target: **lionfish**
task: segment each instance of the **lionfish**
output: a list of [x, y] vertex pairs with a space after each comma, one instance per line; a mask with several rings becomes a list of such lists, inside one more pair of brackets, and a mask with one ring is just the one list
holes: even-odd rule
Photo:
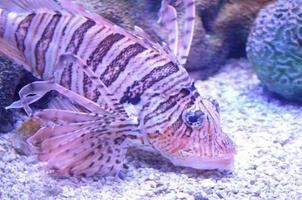
[[[160, 44], [152, 40], [150, 36], [139, 27], [135, 27], [134, 32], [127, 31], [98, 15], [85, 10], [83, 6], [66, 1], [36, 0], [0, 0], [0, 51], [18, 63], [40, 80], [24, 86], [19, 92], [20, 99], [6, 108], [24, 108], [29, 116], [42, 122], [42, 127], [26, 141], [37, 156], [54, 175], [67, 176], [117, 175], [122, 168], [127, 151], [131, 146], [159, 153], [175, 165], [200, 169], [231, 169], [234, 161], [235, 146], [231, 139], [221, 129], [218, 103], [208, 98], [201, 97], [194, 85], [194, 81], [183, 67], [190, 49], [194, 28], [195, 6], [194, 0], [182, 0], [185, 21], [182, 32], [178, 30], [177, 11], [166, 0], [162, 1], [158, 19], [169, 34], [167, 44]], [[29, 105], [38, 100], [48, 92], [53, 90], [59, 93], [49, 104], [47, 109], [43, 109], [33, 112]]]

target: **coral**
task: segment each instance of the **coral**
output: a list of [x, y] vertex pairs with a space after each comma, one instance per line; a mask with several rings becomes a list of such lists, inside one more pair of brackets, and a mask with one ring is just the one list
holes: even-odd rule
[[259, 78], [266, 89], [287, 99], [292, 100], [302, 101], [302, 13], [301, 0], [283, 0], [269, 6], [262, 11], [260, 13], [250, 34], [247, 47], [247, 56], [255, 69]]

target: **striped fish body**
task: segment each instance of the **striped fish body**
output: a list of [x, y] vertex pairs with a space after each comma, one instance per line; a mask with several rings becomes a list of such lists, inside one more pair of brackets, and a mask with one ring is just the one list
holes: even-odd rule
[[[59, 62], [59, 57], [65, 53], [72, 53], [85, 60], [87, 64], [122, 104], [125, 103], [139, 104], [140, 100], [144, 98], [144, 94], [151, 94], [148, 101], [152, 102], [152, 94], [155, 100], [160, 99], [154, 94], [161, 94], [161, 98], [168, 97], [164, 100], [168, 100], [169, 96], [180, 94], [182, 88], [188, 88], [192, 85], [193, 81], [183, 67], [172, 61], [165, 52], [152, 47], [145, 44], [140, 40], [129, 34], [120, 33], [119, 28], [98, 24], [93, 20], [80, 16], [75, 16], [68, 13], [62, 13], [58, 12], [41, 12], [21, 14], [11, 13], [7, 13], [5, 21], [7, 22], [4, 33], [4, 39], [14, 44], [23, 55], [29, 70], [38, 78], [46, 80], [55, 75], [55, 82], [81, 95], [98, 103], [102, 103], [102, 99], [95, 86], [85, 73], [71, 64], [64, 66], [57, 66]], [[59, 73], [54, 73], [58, 67], [62, 68]]]
[[[115, 96], [121, 104], [130, 103], [137, 106], [142, 116], [146, 116], [145, 125], [148, 124], [149, 132], [160, 131], [153, 126], [165, 120], [164, 127], [167, 123], [172, 122], [170, 113], [174, 112], [181, 105], [189, 103], [190, 99], [182, 97], [189, 96], [189, 92], [185, 88], [189, 89], [193, 81], [183, 67], [172, 61], [165, 51], [158, 50], [131, 35], [126, 33], [120, 33], [120, 29], [111, 26], [99, 24], [92, 20], [81, 16], [76, 16], [66, 13], [45, 11], [40, 12], [21, 14], [11, 13], [7, 13], [7, 26], [5, 27], [4, 38], [14, 44], [23, 55], [29, 70], [37, 77], [46, 80], [55, 75], [55, 82], [91, 100], [100, 104], [102, 103], [101, 95], [96, 87], [84, 72], [71, 64], [64, 66], [57, 66], [59, 62], [59, 57], [65, 53], [72, 53], [85, 60], [88, 66], [95, 72], [97, 76], [108, 88]], [[62, 68], [59, 73], [54, 73], [58, 67]], [[153, 120], [151, 116], [158, 119]]]
[[[202, 98], [194, 87], [194, 82], [185, 70], [170, 53], [142, 35], [131, 34], [101, 18], [95, 18], [58, 9], [54, 10], [38, 9], [31, 12], [17, 12], [1, 10], [0, 27], [0, 35], [2, 42], [14, 50], [14, 59], [23, 64], [26, 69], [42, 80], [53, 80], [57, 84], [91, 101], [104, 108], [108, 107], [104, 92], [111, 97], [124, 109], [128, 118], [132, 115], [137, 119], [135, 125], [139, 130], [139, 134], [131, 139], [132, 144], [147, 145], [148, 149], [154, 150], [167, 158], [177, 165], [186, 166], [203, 169], [220, 168], [229, 168], [233, 161], [234, 146], [232, 142], [221, 130], [219, 122], [219, 115], [216, 104], [209, 100]], [[98, 169], [88, 170], [90, 165], [95, 166], [96, 160], [94, 156], [97, 151], [87, 152], [89, 156], [93, 155], [91, 159], [87, 159], [86, 165], [79, 170], [75, 158], [71, 159], [70, 164], [66, 163], [65, 167], [53, 164], [49, 165], [63, 175], [68, 171], [69, 175], [90, 171], [92, 175]], [[55, 163], [54, 157], [63, 157], [71, 151], [72, 146], [68, 148], [57, 147], [49, 150], [47, 157], [42, 144], [37, 150], [43, 155], [40, 159]], [[118, 125], [110, 125], [110, 122], [103, 119], [108, 114], [101, 114], [102, 118], [96, 118], [94, 122], [103, 121], [107, 122], [107, 127], [101, 130], [111, 132], [121, 127], [127, 127], [127, 120], [117, 120]], [[40, 135], [48, 135], [51, 130], [46, 127], [31, 140], [35, 147], [44, 143], [40, 139]], [[57, 117], [69, 123], [71, 113], [60, 111]], [[110, 148], [120, 144], [107, 142], [108, 150], [106, 161], [111, 162], [110, 154], [114, 153]], [[94, 149], [99, 140], [92, 136], [88, 138], [91, 149]], [[65, 130], [58, 128], [52, 131], [59, 133], [67, 130], [76, 131], [76, 129], [67, 124]], [[63, 55], [71, 55], [81, 62], [73, 62], [69, 60], [64, 60]], [[91, 120], [89, 116], [74, 115], [74, 119]], [[52, 113], [46, 116], [46, 111], [37, 115], [52, 121], [49, 117]], [[88, 127], [82, 130], [88, 132], [99, 130]], [[124, 128], [122, 132], [131, 131], [131, 128]], [[74, 145], [79, 144], [76, 137], [71, 141], [76, 141]], [[114, 140], [126, 137], [122, 135]], [[106, 172], [101, 175], [106, 174], [110, 171], [108, 167]], [[85, 153], [87, 148], [82, 145]], [[217, 162], [216, 157], [222, 158]], [[99, 167], [105, 164], [100, 162]], [[99, 149], [99, 154], [104, 155]], [[85, 67], [79, 67], [80, 63]], [[111, 121], [117, 121], [112, 117]], [[76, 127], [82, 127], [78, 123]], [[64, 149], [66, 154], [61, 153]], [[84, 133], [80, 136], [86, 137]]]

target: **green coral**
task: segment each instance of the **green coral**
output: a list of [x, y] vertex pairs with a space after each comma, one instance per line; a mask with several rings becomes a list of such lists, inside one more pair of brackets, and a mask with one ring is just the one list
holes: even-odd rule
[[247, 55], [264, 87], [270, 91], [280, 95], [290, 100], [302, 101], [302, 0], [281, 0], [263, 9], [259, 14], [249, 37], [247, 47]]

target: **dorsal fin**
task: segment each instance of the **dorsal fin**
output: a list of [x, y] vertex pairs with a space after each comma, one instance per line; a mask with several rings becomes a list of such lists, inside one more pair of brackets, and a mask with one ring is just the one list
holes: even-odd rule
[[134, 26], [134, 31], [133, 33], [137, 36], [142, 38], [143, 39], [150, 41], [152, 41], [152, 39], [150, 35], [145, 32], [142, 28], [138, 26]]
[[83, 16], [91, 19], [102, 24], [108, 25], [111, 26], [115, 26], [112, 22], [99, 15], [92, 13], [86, 10], [84, 6], [82, 4], [78, 3], [71, 2], [70, 0], [58, 0], [64, 9], [65, 9], [70, 12], [74, 14], [81, 15]]
[[177, 62], [176, 57], [173, 53], [174, 52], [171, 52], [169, 48], [165, 43], [161, 44], [158, 43], [153, 41], [150, 35], [147, 33], [141, 28], [137, 26], [134, 27], [134, 32], [131, 33], [133, 36], [143, 42], [144, 42], [144, 44], [150, 47], [159, 51], [159, 52], [167, 54], [167, 55], [173, 62]]
[[189, 54], [193, 38], [194, 29], [195, 25], [195, 17], [196, 13], [195, 8], [195, 0], [183, 0], [185, 12], [184, 15], [184, 21], [185, 19], [184, 25], [179, 42], [178, 54], [177, 57], [179, 61], [181, 64], [185, 64], [187, 60], [187, 58]]
[[[161, 7], [159, 11], [159, 18], [158, 22], [164, 25], [164, 27], [168, 32], [168, 46], [169, 48], [177, 58], [180, 64], [185, 64], [191, 47], [193, 36], [195, 21], [194, 22], [195, 14], [195, 0], [181, 0], [183, 5], [184, 13], [183, 19], [184, 17], [184, 22], [183, 29], [179, 30], [177, 19], [177, 14], [176, 10], [173, 6], [169, 5], [167, 0], [162, 0]], [[175, 4], [179, 4], [179, 2]]]
[[170, 5], [167, 4], [169, 3], [165, 0], [163, 0], [161, 6], [159, 13], [159, 16], [158, 23], [160, 23], [164, 25], [168, 32], [168, 46], [175, 56], [177, 56], [178, 52], [178, 39], [179, 41], [178, 34], [178, 30], [177, 13], [174, 7]]
[[58, 11], [63, 9], [58, 2], [56, 2], [53, 0], [1, 0], [0, 3], [0, 8], [4, 9], [8, 11], [15, 12], [30, 12], [42, 9], [52, 10], [56, 10]]

